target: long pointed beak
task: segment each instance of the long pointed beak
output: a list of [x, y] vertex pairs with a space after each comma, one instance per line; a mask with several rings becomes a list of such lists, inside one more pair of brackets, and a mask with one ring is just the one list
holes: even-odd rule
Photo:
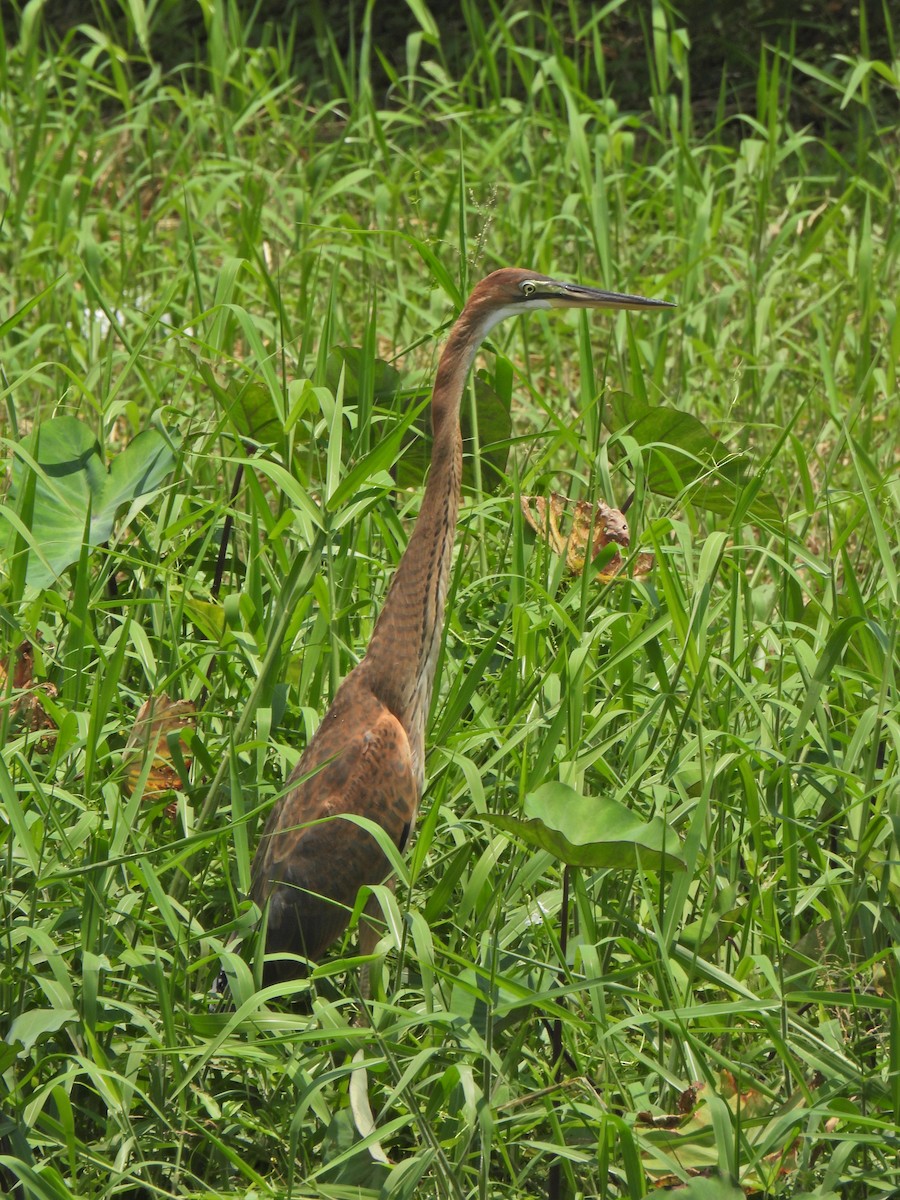
[[630, 294], [607, 291], [572, 283], [554, 281], [545, 298], [551, 307], [586, 307], [617, 310], [621, 309], [634, 310], [644, 310], [674, 308], [675, 304], [664, 300], [652, 299]]

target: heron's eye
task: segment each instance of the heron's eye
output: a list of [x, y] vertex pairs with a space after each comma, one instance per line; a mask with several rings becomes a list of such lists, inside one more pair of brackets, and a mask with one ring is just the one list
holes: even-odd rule
[[521, 284], [521, 290], [526, 298], [531, 298], [534, 294], [536, 290], [536, 286], [534, 282], [530, 281], [526, 281]]

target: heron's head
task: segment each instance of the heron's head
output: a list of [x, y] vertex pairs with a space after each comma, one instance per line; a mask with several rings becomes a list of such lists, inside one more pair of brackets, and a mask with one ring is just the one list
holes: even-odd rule
[[466, 307], [475, 315], [484, 337], [500, 320], [536, 309], [569, 308], [595, 308], [613, 310], [624, 309], [642, 311], [663, 309], [676, 307], [672, 303], [640, 296], [603, 290], [551, 278], [522, 268], [504, 268], [491, 273], [474, 288]]

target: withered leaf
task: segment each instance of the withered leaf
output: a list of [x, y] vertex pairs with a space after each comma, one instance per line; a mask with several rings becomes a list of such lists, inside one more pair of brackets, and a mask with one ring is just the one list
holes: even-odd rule
[[10, 701], [11, 727], [36, 732], [55, 730], [55, 722], [44, 707], [43, 698], [47, 697], [53, 700], [58, 694], [57, 687], [48, 681], [36, 682], [34, 676], [34, 651], [30, 641], [23, 641], [16, 650], [0, 662], [0, 696], [6, 696], [11, 682]]
[[[720, 1167], [713, 1131], [712, 1090], [709, 1084], [694, 1082], [680, 1093], [676, 1103], [677, 1112], [667, 1114], [637, 1113], [637, 1122], [644, 1131], [642, 1161], [648, 1175], [658, 1189], [681, 1187], [681, 1181], [670, 1172], [671, 1161], [676, 1160], [687, 1177], [716, 1176]], [[722, 1070], [715, 1096], [744, 1121], [747, 1139], [751, 1146], [775, 1146], [767, 1153], [761, 1154], [754, 1167], [743, 1174], [741, 1180], [743, 1192], [735, 1190], [734, 1196], [770, 1195], [774, 1182], [796, 1172], [798, 1140], [792, 1127], [781, 1125], [784, 1109], [751, 1085], [742, 1090], [732, 1072]], [[804, 1098], [799, 1089], [787, 1104], [802, 1109]]]
[[[550, 498], [521, 496], [521, 505], [525, 518], [538, 535], [543, 538], [554, 552], [565, 559], [568, 570], [574, 575], [581, 574], [588, 563], [592, 563], [606, 546], [613, 544], [627, 550], [631, 539], [625, 514], [599, 500], [596, 504], [585, 501], [571, 501], [559, 493], [551, 493]], [[613, 555], [595, 575], [598, 582], [605, 584], [630, 578], [640, 580], [646, 578], [653, 566], [653, 555], [646, 553], [639, 553], [630, 574], [623, 573], [624, 559], [617, 549]], [[568, 511], [571, 518], [569, 531], [564, 535], [560, 526]]]
[[[164, 694], [149, 697], [140, 708], [127, 742], [123, 758], [126, 768], [126, 782], [130, 791], [134, 790], [141, 776], [148, 754], [154, 756], [143, 794], [146, 799], [155, 799], [182, 786], [180, 775], [174, 765], [171, 738], [177, 734], [185, 767], [189, 769], [192, 761], [183, 738], [183, 731], [196, 728], [194, 703], [188, 700], [172, 701]], [[166, 811], [168, 816], [174, 816], [174, 805], [170, 805]]]

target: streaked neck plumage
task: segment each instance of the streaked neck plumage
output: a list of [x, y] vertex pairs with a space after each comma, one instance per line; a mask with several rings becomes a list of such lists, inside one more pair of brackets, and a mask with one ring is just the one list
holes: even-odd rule
[[430, 470], [420, 512], [405, 551], [397, 567], [365, 656], [367, 683], [403, 723], [416, 757], [422, 760], [424, 740], [424, 729], [430, 704], [441, 637], [459, 505], [462, 464], [460, 406], [466, 380], [479, 345], [496, 322], [505, 314], [479, 312], [477, 306], [471, 313], [466, 310], [450, 334], [439, 363], [431, 404], [433, 439]]

